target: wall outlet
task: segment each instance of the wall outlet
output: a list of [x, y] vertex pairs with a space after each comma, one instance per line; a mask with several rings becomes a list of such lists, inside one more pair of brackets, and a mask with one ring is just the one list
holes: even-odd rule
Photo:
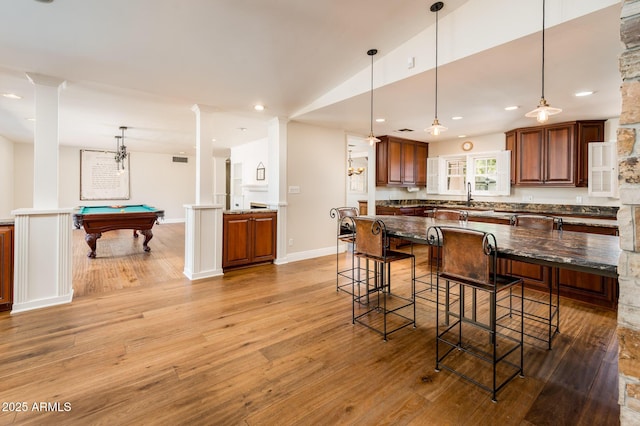
[[582, 196], [576, 196], [576, 203], [578, 204], [582, 204], [583, 200]]
[[523, 201], [528, 202], [533, 202], [534, 198], [533, 195], [526, 195], [524, 196], [523, 197]]
[[413, 57], [409, 57], [407, 61], [407, 65], [408, 69], [411, 69], [415, 67], [415, 57], [411, 56]]
[[291, 238], [290, 237], [288, 244], [289, 246], [293, 246], [294, 244], [294, 240]]
[[300, 187], [298, 186], [289, 186], [288, 191], [291, 194], [295, 194], [300, 193]]

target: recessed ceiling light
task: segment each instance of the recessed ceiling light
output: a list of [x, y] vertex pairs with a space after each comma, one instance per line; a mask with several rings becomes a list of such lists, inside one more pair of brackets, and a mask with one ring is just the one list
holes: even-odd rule
[[510, 111], [519, 109], [519, 106], [508, 106], [504, 108], [506, 111]]
[[464, 134], [461, 135], [458, 135], [458, 138], [465, 138], [468, 136]]
[[41, 3], [51, 3], [54, 1], [52, 0], [34, 0]]
[[387, 120], [384, 118], [377, 118], [375, 121], [379, 123], [385, 122]]
[[581, 92], [574, 93], [576, 97], [580, 97], [592, 95], [595, 92], [591, 91], [581, 91]]
[[240, 127], [239, 130], [241, 131], [245, 131], [248, 129], [244, 127]]
[[460, 120], [464, 117], [460, 116], [456, 116], [452, 117], [452, 120]]
[[22, 97], [13, 93], [3, 93], [2, 96], [6, 98], [13, 99], [22, 99]]
[[218, 140], [216, 138], [211, 138], [213, 139], [210, 141], [215, 142]]
[[31, 121], [34, 122], [37, 120], [34, 118], [26, 118], [27, 121]]
[[263, 111], [265, 109], [264, 105], [258, 104], [257, 103], [254, 107], [255, 110], [258, 111]]

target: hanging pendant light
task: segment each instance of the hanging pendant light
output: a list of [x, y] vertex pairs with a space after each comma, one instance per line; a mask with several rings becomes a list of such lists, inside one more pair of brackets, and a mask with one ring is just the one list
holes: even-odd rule
[[536, 118], [539, 123], [544, 123], [548, 120], [549, 116], [562, 112], [562, 109], [549, 106], [545, 98], [544, 89], [545, 65], [545, 0], [543, 0], [543, 4], [542, 13], [543, 17], [542, 22], [542, 92], [540, 101], [538, 107], [524, 115], [527, 117], [532, 118]]
[[120, 128], [122, 134], [118, 136], [115, 136], [116, 140], [116, 147], [115, 160], [119, 168], [124, 171], [125, 167], [124, 162], [128, 155], [124, 141], [124, 133], [127, 128], [128, 127], [122, 126]]
[[374, 136], [372, 128], [373, 124], [373, 56], [377, 54], [377, 49], [371, 49], [366, 52], [371, 58], [371, 79], [370, 102], [370, 133], [366, 140], [371, 144], [369, 145], [373, 145], [377, 142], [380, 142], [380, 140]]
[[354, 168], [352, 165], [352, 159], [351, 154], [352, 150], [348, 150], [348, 176], [357, 175], [358, 175], [364, 172], [365, 168], [363, 167]]
[[436, 13], [436, 18], [435, 59], [435, 111], [434, 120], [431, 126], [426, 129], [431, 135], [437, 136], [441, 133], [447, 130], [447, 127], [441, 125], [438, 120], [437, 107], [438, 109], [438, 12], [443, 8], [444, 4], [443, 2], [436, 2], [430, 6], [430, 11]]

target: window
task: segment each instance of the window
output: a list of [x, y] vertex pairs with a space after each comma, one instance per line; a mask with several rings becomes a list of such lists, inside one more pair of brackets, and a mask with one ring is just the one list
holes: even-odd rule
[[471, 183], [473, 195], [485, 195], [489, 196], [502, 195], [510, 195], [510, 151], [499, 151], [465, 155], [461, 156], [445, 156], [428, 159], [428, 172], [427, 193], [450, 195], [462, 195], [467, 193], [467, 182]]

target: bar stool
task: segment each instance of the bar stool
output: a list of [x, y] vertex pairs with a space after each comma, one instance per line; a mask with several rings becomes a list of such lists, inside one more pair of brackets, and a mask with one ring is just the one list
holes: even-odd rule
[[[560, 301], [559, 269], [546, 266], [543, 267], [552, 278], [549, 280], [548, 291], [548, 300], [527, 296], [524, 299], [527, 304], [523, 313], [525, 317], [530, 320], [544, 325], [547, 330], [546, 337], [542, 337], [532, 332], [525, 332], [525, 335], [534, 339], [538, 340], [547, 344], [548, 349], [552, 349], [552, 340], [559, 331]], [[539, 215], [522, 214], [524, 215], [512, 215], [509, 222], [514, 226], [550, 233], [553, 229], [562, 230], [562, 219], [558, 217]], [[508, 261], [508, 271], [510, 275], [523, 276], [516, 271], [514, 273], [514, 261]], [[546, 314], [542, 315], [536, 307], [543, 305]], [[556, 287], [556, 296], [554, 302], [553, 292], [554, 280]]]
[[352, 284], [353, 274], [357, 271], [353, 255], [347, 257], [346, 263], [346, 267], [341, 268], [340, 261], [341, 246], [347, 244], [346, 252], [350, 252], [349, 247], [353, 248], [355, 241], [355, 224], [352, 219], [359, 215], [358, 209], [354, 207], [338, 207], [330, 209], [330, 217], [336, 219], [337, 226], [336, 241], [336, 291], [344, 291], [349, 294], [352, 294]]
[[[416, 284], [417, 288], [416, 293], [417, 298], [431, 302], [435, 302], [434, 289], [435, 291], [435, 283], [433, 278], [435, 274], [435, 266], [437, 255], [435, 252], [439, 248], [431, 246], [429, 248], [429, 263], [431, 267], [429, 272], [416, 278]], [[429, 217], [431, 217], [437, 220], [446, 220], [467, 222], [468, 216], [467, 211], [444, 209], [433, 209], [431, 210], [425, 210], [424, 213]]]
[[435, 209], [433, 212], [433, 216], [435, 219], [446, 220], [450, 220], [467, 221], [468, 217], [468, 213], [465, 211], [457, 210]]
[[[513, 310], [497, 305], [497, 296], [504, 291], [520, 286], [520, 310], [523, 303], [523, 292], [522, 279], [497, 273], [497, 243], [493, 234], [463, 228], [435, 226], [428, 229], [431, 242], [442, 249], [437, 278], [438, 289], [444, 286], [446, 295], [453, 284], [459, 286], [459, 298], [456, 302], [446, 298], [444, 305], [445, 322], [440, 320], [440, 309], [436, 310], [436, 372], [446, 369], [490, 392], [492, 401], [497, 402], [496, 393], [517, 376], [523, 377], [523, 316]], [[486, 362], [491, 366], [492, 372], [490, 385], [477, 362], [472, 361]], [[466, 300], [471, 295], [471, 301]]]
[[[352, 322], [363, 325], [381, 334], [385, 342], [388, 335], [410, 325], [416, 328], [415, 293], [415, 256], [411, 253], [391, 250], [389, 246], [389, 238], [383, 221], [369, 218], [353, 217], [356, 228], [354, 257], [368, 261], [364, 277], [361, 281], [353, 279]], [[400, 285], [396, 282], [393, 293], [391, 291], [391, 263], [406, 260], [410, 261], [410, 278], [408, 287], [404, 279]], [[362, 285], [365, 289], [364, 294], [357, 294], [356, 287]], [[394, 275], [398, 278], [404, 274], [397, 271]], [[373, 272], [369, 269], [373, 265]]]

